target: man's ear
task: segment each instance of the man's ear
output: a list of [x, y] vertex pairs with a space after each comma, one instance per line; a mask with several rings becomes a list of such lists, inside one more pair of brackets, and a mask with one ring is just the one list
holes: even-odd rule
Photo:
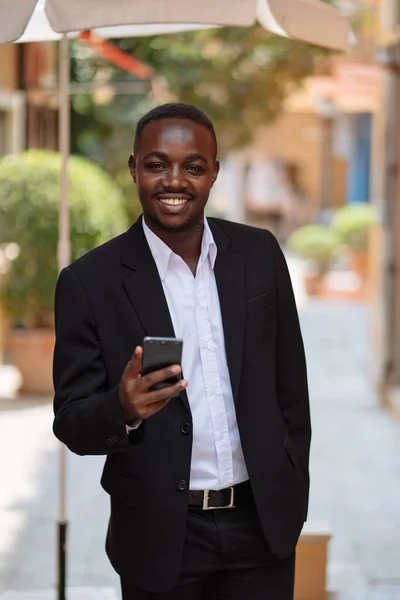
[[135, 157], [132, 153], [129, 157], [128, 164], [131, 175], [135, 183], [136, 183], [136, 174]]
[[214, 166], [214, 174], [212, 186], [213, 186], [218, 177], [219, 172], [220, 168], [220, 162], [217, 160], [216, 159]]

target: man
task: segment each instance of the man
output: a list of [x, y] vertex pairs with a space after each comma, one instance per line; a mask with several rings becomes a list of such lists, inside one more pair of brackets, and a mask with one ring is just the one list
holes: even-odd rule
[[[205, 205], [218, 174], [217, 145], [213, 125], [199, 109], [185, 104], [167, 104], [154, 109], [139, 122], [129, 167], [139, 194], [144, 215], [128, 231], [79, 259], [59, 275], [55, 305], [57, 339], [54, 358], [55, 410], [54, 432], [77, 455], [107, 455], [101, 485], [110, 494], [111, 510], [106, 546], [109, 559], [120, 576], [124, 600], [162, 599], [167, 600], [289, 600], [293, 598], [295, 547], [307, 513], [310, 424], [305, 358], [294, 297], [283, 253], [270, 232], [204, 216]], [[146, 335], [183, 338], [182, 382], [151, 392], [148, 388], [180, 371], [178, 364], [141, 377], [142, 341]]]

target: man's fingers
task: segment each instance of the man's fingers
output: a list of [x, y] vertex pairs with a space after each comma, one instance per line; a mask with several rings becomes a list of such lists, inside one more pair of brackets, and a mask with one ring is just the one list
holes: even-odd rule
[[161, 369], [152, 372], [147, 374], [142, 377], [142, 384], [143, 388], [148, 389], [155, 384], [163, 381], [173, 376], [177, 375], [181, 373], [181, 367], [178, 365], [171, 365], [171, 366]]
[[171, 385], [165, 387], [158, 390], [149, 391], [146, 395], [146, 404], [153, 405], [167, 400], [174, 395], [178, 393], [187, 387], [188, 383], [186, 380], [180, 380], [178, 383]]

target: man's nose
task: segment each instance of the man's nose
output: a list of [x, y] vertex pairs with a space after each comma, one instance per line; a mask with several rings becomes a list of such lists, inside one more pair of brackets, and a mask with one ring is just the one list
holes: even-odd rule
[[187, 187], [187, 180], [186, 176], [184, 172], [179, 165], [172, 165], [170, 169], [169, 169], [164, 172], [163, 183], [164, 186], [169, 188], [176, 189], [181, 189]]

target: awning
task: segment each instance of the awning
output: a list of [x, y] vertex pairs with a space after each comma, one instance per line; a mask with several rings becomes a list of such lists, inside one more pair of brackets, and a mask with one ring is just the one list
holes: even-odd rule
[[[16, 41], [26, 33], [21, 41], [30, 41], [29, 30], [36, 32], [35, 40], [39, 41], [37, 33], [42, 28], [42, 40], [59, 39], [61, 33], [67, 33], [73, 36], [79, 31], [90, 29], [105, 37], [113, 37], [112, 27], [118, 27], [118, 36], [121, 37], [121, 26], [137, 26], [137, 29], [130, 27], [126, 35], [147, 35], [214, 26], [224, 26], [247, 27], [259, 22], [267, 31], [327, 48], [344, 51], [348, 48], [352, 33], [348, 21], [331, 5], [319, 0], [204, 0], [197, 2], [190, 0], [120, 0], [113, 2], [106, 0], [93, 0], [89, 3], [81, 0], [27, 0], [20, 2], [13, 0], [0, 0], [0, 43]], [[30, 22], [31, 18], [35, 21], [34, 28]]]

